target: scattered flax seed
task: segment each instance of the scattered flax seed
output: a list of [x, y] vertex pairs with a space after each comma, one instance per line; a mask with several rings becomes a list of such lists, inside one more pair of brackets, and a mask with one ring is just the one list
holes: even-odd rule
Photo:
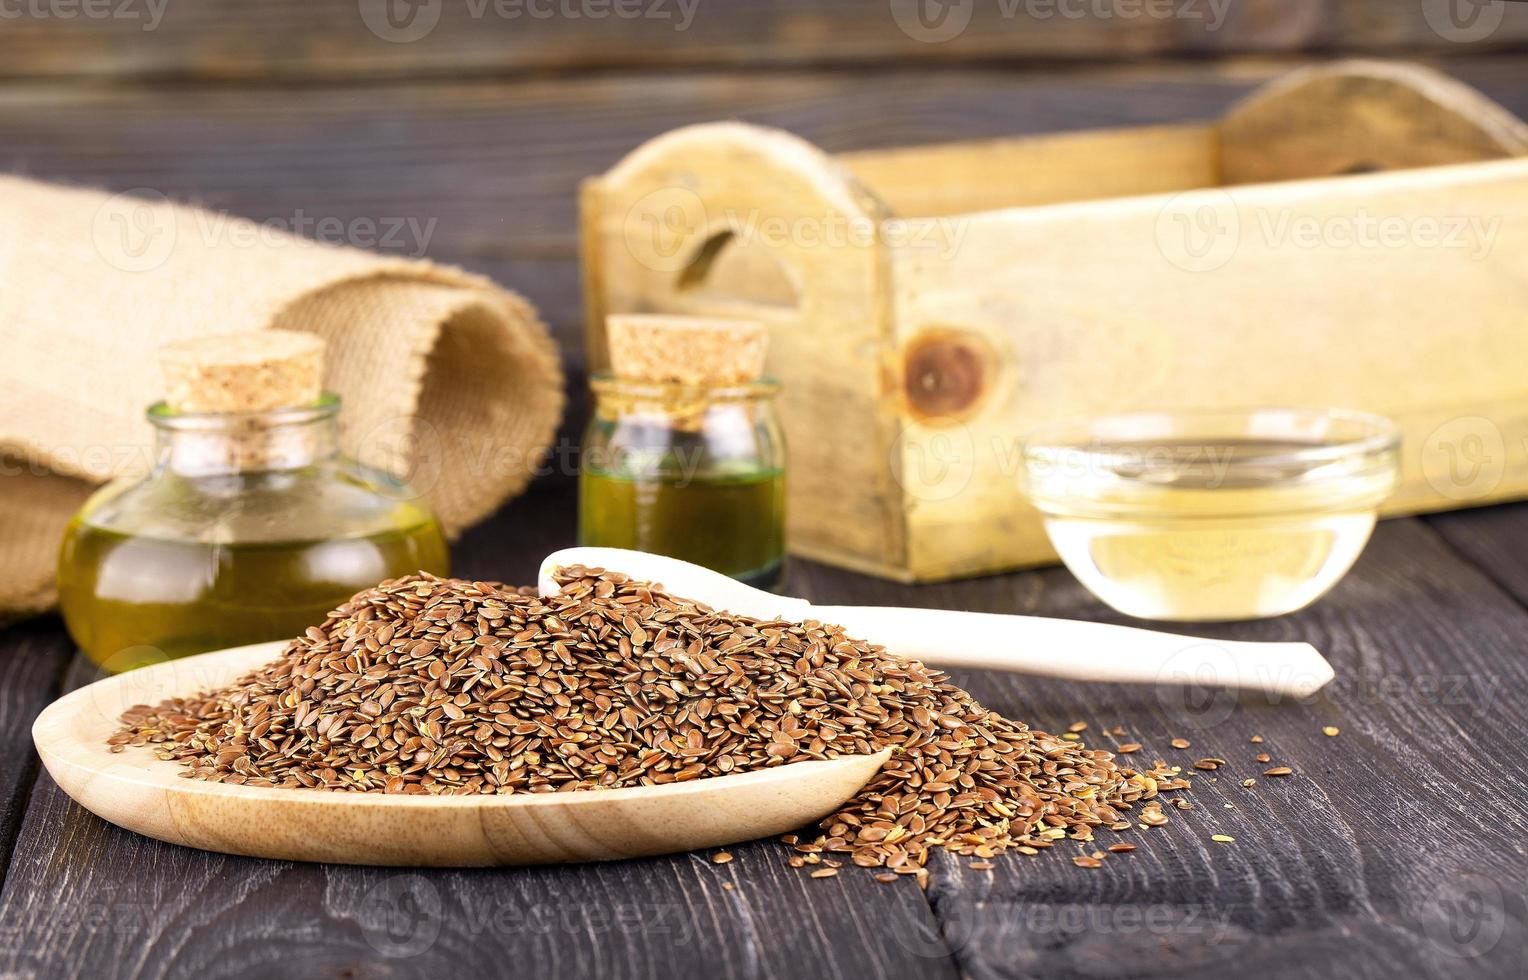
[[881, 872], [873, 876], [876, 881], [882, 883], [892, 883], [898, 880], [898, 876], [894, 873]]
[[1205, 758], [1196, 761], [1193, 765], [1197, 769], [1207, 771], [1214, 771], [1218, 770], [1225, 760], [1211, 758]]
[[1139, 751], [1143, 746], [1139, 743], [1125, 743], [1117, 747], [1117, 752], [1121, 754], [1131, 754]]
[[1337, 737], [1340, 733], [1340, 729], [1335, 726], [1327, 726], [1322, 729], [1324, 735], [1331, 737]]
[[969, 866], [972, 870], [991, 870], [994, 866], [992, 862], [983, 860], [971, 863]]
[[720, 851], [712, 857], [713, 863], [721, 865], [729, 863], [733, 860], [733, 855], [725, 851]]
[[730, 891], [734, 890], [734, 886], [732, 882], [728, 881], [723, 881], [722, 886], [723, 890]]
[[1175, 738], [1171, 740], [1170, 745], [1176, 749], [1186, 749], [1191, 747], [1191, 743], [1188, 739], [1180, 738]]
[[1289, 767], [1280, 766], [1268, 769], [1264, 773], [1265, 776], [1276, 777], [1284, 777], [1292, 775], [1293, 770]]
[[1164, 825], [1170, 821], [1158, 804], [1151, 804], [1144, 808], [1141, 813], [1139, 819], [1143, 825], [1155, 827]]
[[1235, 842], [1235, 838], [1233, 836], [1222, 834], [1216, 834], [1211, 836], [1212, 841], [1220, 843], [1230, 843]]
[[792, 865], [815, 866], [818, 878], [837, 873], [825, 855], [924, 879], [923, 868], [935, 847], [986, 861], [1011, 849], [1030, 854], [1068, 836], [1090, 838], [1095, 828], [1128, 824], [1126, 815], [1159, 793], [1190, 787], [1175, 767], [1128, 768], [1078, 740], [1048, 734], [988, 711], [942, 673], [855, 639], [831, 624], [765, 621], [723, 613], [616, 573], [573, 566], [560, 570], [556, 597], [490, 583], [420, 576], [395, 579], [357, 594], [287, 646], [279, 658], [222, 689], [129, 709], [109, 743], [116, 750], [145, 745], [191, 778], [251, 786], [417, 795], [544, 793], [662, 785], [798, 762], [897, 749], [877, 777], [807, 837], [788, 835]]
[[1241, 786], [1245, 788], [1250, 788], [1256, 785], [1256, 779], [1251, 778], [1242, 779]]
[[1074, 865], [1085, 868], [1098, 868], [1102, 866], [1102, 862], [1095, 858], [1084, 855], [1080, 855], [1072, 858]]
[[1067, 730], [1071, 733], [1080, 733], [1088, 729], [1088, 723], [1084, 721], [1078, 721], [1071, 724]]
[[1264, 742], [1264, 737], [1257, 734], [1255, 734], [1250, 737], [1250, 742], [1253, 744], [1260, 744]]
[[1137, 849], [1135, 844], [1121, 842], [1110, 846], [1107, 851], [1114, 853], [1127, 853], [1132, 852]]
[[1266, 764], [1271, 762], [1271, 756], [1266, 753], [1260, 753], [1255, 756], [1255, 761], [1259, 763]]
[[827, 878], [837, 876], [839, 872], [836, 868], [824, 867], [810, 872], [810, 878]]

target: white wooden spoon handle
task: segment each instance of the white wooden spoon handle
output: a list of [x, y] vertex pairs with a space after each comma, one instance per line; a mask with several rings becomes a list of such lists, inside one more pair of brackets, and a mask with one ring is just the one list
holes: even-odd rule
[[1241, 642], [1190, 637], [1116, 625], [1012, 615], [886, 607], [812, 606], [811, 617], [844, 626], [848, 634], [886, 646], [890, 652], [941, 667], [961, 667], [1016, 672], [1087, 681], [1165, 684], [1191, 683], [1301, 697], [1315, 693], [1335, 676], [1332, 668], [1316, 649], [1303, 642]]

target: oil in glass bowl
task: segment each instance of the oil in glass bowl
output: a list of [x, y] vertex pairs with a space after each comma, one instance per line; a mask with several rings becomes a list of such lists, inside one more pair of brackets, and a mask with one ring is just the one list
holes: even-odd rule
[[1237, 620], [1281, 615], [1303, 608], [1327, 592], [1352, 567], [1373, 530], [1379, 505], [1393, 492], [1398, 478], [1399, 436], [1393, 424], [1381, 417], [1352, 412], [1265, 409], [1236, 412], [1140, 413], [1051, 426], [1031, 435], [1025, 446], [1025, 486], [1062, 561], [1095, 596], [1121, 612], [1144, 619], [1186, 621]]

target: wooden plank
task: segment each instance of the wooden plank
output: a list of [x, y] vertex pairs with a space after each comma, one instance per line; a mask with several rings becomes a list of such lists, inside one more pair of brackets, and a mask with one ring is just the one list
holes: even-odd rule
[[[1232, 763], [1214, 776], [1199, 772], [1190, 811], [1175, 811], [1170, 826], [1120, 836], [1141, 850], [1107, 858], [1102, 869], [1084, 872], [1068, 861], [1082, 846], [1069, 842], [1035, 858], [1002, 861], [989, 873], [940, 857], [928, 891], [966, 977], [1161, 975], [1209, 978], [1237, 974], [1306, 977], [1458, 976], [1520, 977], [1528, 930], [1521, 916], [1528, 862], [1517, 842], [1528, 825], [1528, 805], [1488, 789], [1518, 785], [1528, 760], [1519, 734], [1521, 692], [1528, 687], [1528, 615], [1415, 519], [1385, 522], [1353, 573], [1326, 599], [1295, 617], [1190, 631], [1240, 639], [1306, 639], [1322, 648], [1339, 672], [1329, 690], [1305, 704], [1090, 686], [969, 672], [956, 678], [990, 707], [1053, 732], [1084, 719], [1095, 743], [1111, 746], [1098, 732], [1120, 723], [1155, 756], [1183, 765], [1209, 755]], [[1104, 611], [1062, 570], [989, 578], [956, 585], [904, 587], [798, 566], [795, 585], [823, 601], [922, 604], [1124, 621]], [[1253, 757], [1260, 748], [1297, 771], [1290, 779], [1265, 778]], [[1190, 738], [1192, 748], [1175, 752], [1166, 743], [1176, 735]], [[1483, 787], [1494, 802], [1488, 807], [1471, 806]], [[1220, 832], [1237, 838], [1226, 845], [1208, 840]], [[1342, 730], [1335, 739], [1321, 734], [1327, 724]]]
[[27, 16], [9, 18], [0, 39], [0, 72], [9, 77], [124, 77], [221, 80], [365, 78], [647, 67], [853, 65], [899, 61], [950, 63], [978, 60], [1025, 65], [1133, 58], [1246, 53], [1450, 51], [1465, 42], [1486, 50], [1518, 49], [1528, 38], [1528, 13], [1511, 4], [1453, 4], [1440, 0], [1412, 5], [1373, 0], [985, 0], [922, 8], [911, 0], [461, 0], [434, 0], [391, 9], [381, 0], [283, 0], [251, 5], [224, 0], [184, 6], [157, 0], [55, 0], [29, 6]]
[[[981, 0], [924, 9], [910, 0], [516, 0], [439, 0], [392, 7], [383, 0], [283, 0], [252, 5], [225, 0], [183, 5], [156, 0], [114, 0], [110, 3], [52, 0], [30, 16], [9, 18], [0, 39], [0, 71], [11, 77], [129, 77], [213, 79], [320, 79], [598, 69], [641, 66], [861, 64], [885, 61], [955, 62], [976, 59], [1061, 62], [1218, 51], [1299, 51], [1332, 44], [1336, 6], [1313, 0], [1107, 0]], [[1360, 25], [1341, 41], [1365, 44]]]
[[[697, 120], [735, 117], [796, 131], [831, 151], [1080, 128], [1158, 123], [1217, 114], [1274, 69], [1233, 78], [1200, 68], [1193, 71], [1092, 72], [1064, 79], [964, 71], [935, 75], [904, 71], [871, 77], [829, 73], [625, 76], [516, 83], [366, 86], [308, 89], [299, 100], [283, 87], [226, 89], [103, 89], [48, 85], [0, 90], [0, 129], [8, 134], [0, 164], [38, 178], [169, 196], [326, 240], [464, 265], [524, 292], [549, 321], [566, 353], [582, 362], [575, 197], [579, 179], [603, 171], [649, 137]], [[204, 232], [215, 237], [223, 226], [212, 217]]]
[[[339, 87], [305, 91], [299, 100], [281, 87], [189, 90], [99, 89], [60, 85], [0, 89], [0, 129], [7, 137], [0, 164], [37, 177], [124, 191], [145, 189], [322, 238], [464, 265], [523, 291], [542, 311], [570, 356], [581, 360], [575, 197], [579, 179], [602, 171], [647, 138], [695, 120], [736, 117], [797, 132], [832, 152], [1081, 129], [1146, 125], [1216, 117], [1241, 96], [1282, 69], [1264, 64], [1228, 72], [1210, 68], [1089, 71], [1053, 77], [976, 71], [878, 73], [870, 76], [812, 73], [615, 77], [514, 83]], [[1450, 62], [1449, 69], [1526, 116], [1528, 93], [1519, 83], [1526, 59]]]
[[1528, 538], [1528, 504], [1508, 504], [1497, 506], [1432, 515], [1426, 519], [1430, 526], [1459, 553], [1485, 571], [1499, 587], [1516, 597], [1518, 601], [1528, 605], [1528, 548], [1523, 547]]
[[[1151, 693], [970, 673], [959, 679], [990, 706], [1053, 730], [1081, 717], [1098, 728], [1117, 723], [1172, 758], [1214, 754], [1233, 760], [1232, 776], [1202, 781], [1171, 826], [1132, 836], [1143, 848], [1094, 872], [1073, 868], [1062, 853], [1003, 862], [991, 873], [937, 860], [929, 890], [936, 920], [914, 886], [880, 887], [861, 873], [817, 883], [781, 868], [782, 853], [769, 842], [742, 847], [724, 872], [696, 856], [566, 869], [410, 873], [251, 861], [169, 847], [114, 830], [66, 803], [46, 778], [38, 786], [0, 909], [0, 967], [28, 975], [238, 975], [275, 967], [303, 975], [340, 969], [489, 970], [511, 961], [538, 975], [708, 975], [721, 962], [752, 975], [951, 975], [947, 941], [964, 976], [1066, 976], [1170, 969], [1189, 977], [1260, 968], [1292, 976], [1377, 976], [1403, 968], [1413, 976], [1515, 976], [1528, 938], [1516, 913], [1528, 863], [1511, 845], [1528, 827], [1524, 806], [1507, 797], [1482, 816], [1458, 803], [1467, 786], [1509, 785], [1525, 761], [1516, 742], [1515, 694], [1528, 684], [1520, 643], [1528, 615], [1452, 555], [1417, 520], [1385, 523], [1355, 573], [1329, 598], [1298, 617], [1208, 631], [1245, 638], [1312, 638], [1340, 667], [1336, 688], [1308, 704], [1210, 701], [1204, 710]], [[791, 588], [825, 602], [897, 602], [1111, 619], [1064, 572], [1026, 573], [945, 586], [901, 587], [798, 562]], [[566, 534], [570, 514], [565, 486], [514, 505], [465, 545], [462, 572], [527, 577], [542, 547]], [[1265, 748], [1300, 771], [1294, 779], [1241, 790], [1253, 729], [1267, 736]], [[1188, 754], [1164, 749], [1165, 739], [1181, 733], [1195, 740]], [[1214, 831], [1238, 837], [1233, 846], [1205, 842]], [[1336, 740], [1318, 732], [1327, 723], [1343, 728]]]
[[30, 735], [31, 724], [36, 715], [58, 693], [64, 671], [75, 650], [54, 617], [42, 617], [10, 626], [0, 632], [0, 728], [0, 883], [5, 879], [15, 841], [38, 766]]
[[[939, 929], [921, 892], [911, 879], [888, 888], [861, 874], [829, 882], [813, 880], [784, 865], [788, 850], [773, 840], [731, 848], [736, 860], [723, 869], [701, 854], [569, 867], [457, 871], [380, 869], [264, 861], [225, 856], [162, 844], [109, 826], [69, 802], [46, 774], [38, 779], [0, 905], [0, 977], [199, 977], [373, 975], [408, 975], [590, 977], [711, 978], [722, 964], [745, 976], [955, 977], [953, 960], [940, 944], [914, 950], [888, 941], [884, 925], [896, 922], [935, 938]], [[571, 538], [572, 496], [567, 481], [548, 481], [463, 538], [456, 553], [459, 574], [531, 582], [542, 554]], [[81, 660], [69, 672], [70, 689], [98, 676]]]
[[[1148, 125], [1215, 118], [1252, 88], [1285, 70], [1265, 63], [1227, 71], [1210, 67], [1101, 70], [1045, 75], [979, 71], [889, 71], [867, 75], [803, 72], [599, 77], [514, 83], [340, 86], [306, 90], [299, 100], [283, 87], [152, 89], [42, 85], [0, 90], [0, 127], [7, 135], [0, 164], [37, 177], [122, 191], [145, 189], [323, 238], [457, 261], [484, 255], [534, 264], [576, 255], [576, 187], [581, 178], [602, 172], [647, 138], [692, 122], [730, 117], [794, 131], [832, 153], [1059, 131]], [[1528, 117], [1528, 90], [1520, 84], [1526, 58], [1450, 61], [1444, 69]]]
[[[645, 140], [681, 125], [730, 117], [792, 130], [831, 152], [1069, 129], [1148, 124], [1214, 116], [1276, 68], [1231, 78], [1209, 71], [1091, 72], [1067, 78], [964, 71], [934, 74], [906, 71], [868, 76], [832, 73], [749, 73], [604, 77], [489, 84], [392, 85], [309, 89], [297, 100], [287, 88], [105, 89], [55, 85], [0, 90], [0, 127], [8, 134], [0, 159], [7, 168], [39, 177], [124, 191], [140, 188], [332, 240], [370, 245], [388, 253], [453, 258], [484, 255], [536, 262], [576, 255], [576, 190], [579, 179], [604, 171]], [[375, 228], [374, 243], [359, 234]]]
[[836, 157], [898, 216], [936, 216], [1123, 196], [1174, 192], [1216, 184], [1216, 129], [1201, 123], [1092, 131], [1015, 139], [935, 144], [931, 146], [841, 154]]
[[1328, 29], [1332, 39], [1351, 39], [1357, 49], [1376, 53], [1423, 50], [1467, 46], [1476, 51], [1502, 50], [1520, 46], [1528, 34], [1528, 10], [1513, 2], [1453, 2], [1449, 0], [1423, 0], [1417, 3], [1395, 3], [1390, 0], [1341, 0]]
[[1227, 184], [1287, 180], [1498, 159], [1528, 153], [1528, 125], [1463, 83], [1419, 66], [1363, 59], [1341, 61], [1293, 72], [1239, 104], [1219, 121], [1221, 181]]

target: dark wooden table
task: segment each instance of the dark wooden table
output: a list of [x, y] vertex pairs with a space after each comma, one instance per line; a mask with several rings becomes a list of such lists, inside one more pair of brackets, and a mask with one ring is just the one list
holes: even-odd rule
[[[1312, 609], [1291, 618], [1204, 630], [1206, 636], [1311, 640], [1335, 663], [1339, 680], [1309, 703], [1219, 698], [972, 673], [957, 678], [991, 707], [1049, 730], [1085, 719], [1093, 736], [1116, 725], [1173, 760], [1221, 755], [1230, 768], [1199, 781], [1170, 826], [1135, 834], [1141, 849], [1092, 871], [1074, 867], [1062, 851], [1002, 861], [990, 872], [939, 856], [924, 891], [911, 879], [884, 886], [857, 872], [815, 881], [786, 866], [778, 843], [743, 844], [724, 868], [696, 855], [566, 868], [419, 872], [256, 861], [166, 846], [113, 828], [72, 805], [39, 768], [27, 730], [46, 702], [93, 677], [52, 617], [0, 631], [0, 978], [473, 976], [694, 978], [937, 977], [1528, 977], [1528, 504], [1384, 523], [1351, 576]], [[0, 33], [0, 167], [118, 190], [146, 188], [266, 221], [414, 219], [432, 232], [396, 246], [486, 273], [528, 293], [554, 327], [580, 383], [574, 185], [653, 134], [693, 121], [731, 116], [789, 128], [833, 150], [1043, 131], [1211, 118], [1256, 85], [1308, 57], [1353, 52], [1425, 57], [1528, 117], [1528, 3], [1485, 41], [1462, 45], [1428, 27], [1429, 5], [1367, 0], [1244, 0], [1220, 31], [1195, 31], [1191, 20], [1014, 20], [983, 4], [958, 44], [926, 45], [895, 29], [881, 0], [708, 0], [685, 33], [663, 23], [473, 20], [451, 5], [431, 38], [397, 46], [357, 29], [355, 0], [259, 4], [209, 0], [169, 7], [153, 34], [131, 18], [8, 19]], [[807, 563], [794, 564], [788, 588], [810, 599], [1112, 618], [1059, 569], [905, 588]], [[459, 573], [528, 582], [542, 553], [572, 540], [572, 486], [554, 476], [465, 536], [455, 550]], [[1262, 779], [1250, 734], [1297, 775]], [[1188, 753], [1165, 748], [1174, 735], [1194, 741]]]
[[[9, 855], [0, 902], [0, 977], [490, 976], [613, 977], [1192, 977], [1522, 977], [1528, 974], [1528, 755], [1522, 729], [1528, 682], [1528, 504], [1384, 523], [1353, 573], [1316, 607], [1289, 618], [1204, 631], [1208, 636], [1310, 640], [1329, 656], [1340, 676], [1325, 693], [1305, 703], [1213, 697], [975, 673], [957, 675], [986, 705], [1049, 730], [1087, 719], [1093, 734], [1117, 724], [1175, 761], [1220, 755], [1230, 768], [1200, 778], [1169, 826], [1131, 834], [1141, 848], [1093, 870], [1075, 868], [1062, 850], [1002, 860], [989, 872], [940, 855], [923, 891], [911, 878], [881, 885], [856, 868], [822, 881], [785, 866], [786, 849], [772, 840], [742, 845], [724, 868], [697, 854], [580, 867], [425, 872], [297, 864], [223, 856], [161, 844], [105, 824], [69, 801], [38, 766], [26, 733], [32, 717], [53, 695], [94, 677], [50, 617], [10, 629], [0, 640], [0, 852]], [[794, 564], [789, 588], [814, 600], [972, 608], [1097, 619], [1112, 618], [1059, 568], [925, 587], [901, 587], [808, 563]], [[530, 581], [538, 556], [572, 535], [571, 486], [549, 481], [467, 536], [456, 551], [462, 574]], [[1296, 769], [1291, 779], [1262, 778], [1259, 749]], [[1187, 753], [1167, 748], [1174, 735], [1193, 740]]]

